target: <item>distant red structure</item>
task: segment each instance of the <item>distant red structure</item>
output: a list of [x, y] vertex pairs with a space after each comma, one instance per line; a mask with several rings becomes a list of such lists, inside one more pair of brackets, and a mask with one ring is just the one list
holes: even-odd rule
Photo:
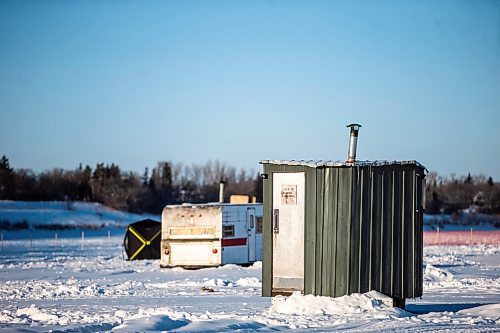
[[475, 230], [467, 230], [465, 231], [425, 231], [423, 236], [424, 246], [439, 245], [470, 245], [481, 244], [500, 245], [500, 230], [483, 231]]

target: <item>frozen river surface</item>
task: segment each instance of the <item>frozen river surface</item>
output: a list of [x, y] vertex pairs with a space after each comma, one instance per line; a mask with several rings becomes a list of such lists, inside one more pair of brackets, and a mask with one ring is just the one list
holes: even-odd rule
[[124, 261], [120, 237], [87, 238], [84, 243], [77, 239], [18, 241], [4, 241], [0, 254], [0, 331], [13, 332], [93, 332], [112, 331], [121, 332], [174, 331], [178, 332], [269, 331], [331, 331], [396, 332], [406, 330], [417, 332], [500, 332], [500, 247], [488, 245], [464, 246], [433, 246], [424, 248], [425, 257], [424, 294], [422, 299], [408, 301], [407, 312], [386, 305], [388, 300], [381, 294], [373, 292], [336, 298], [295, 295], [289, 297], [261, 298], [261, 264], [257, 263], [250, 267], [228, 266], [195, 270], [159, 268], [159, 260]]

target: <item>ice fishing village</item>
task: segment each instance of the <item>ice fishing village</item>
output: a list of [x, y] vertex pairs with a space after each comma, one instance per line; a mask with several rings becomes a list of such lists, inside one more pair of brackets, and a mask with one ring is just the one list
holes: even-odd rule
[[45, 230], [43, 236], [34, 236], [32, 229], [2, 232], [0, 256], [0, 330], [7, 332], [233, 332], [304, 331], [389, 332], [400, 331], [423, 332], [500, 332], [500, 230], [486, 227], [461, 231], [448, 231], [425, 226], [425, 195], [427, 168], [416, 161], [361, 161], [355, 157], [360, 124], [349, 124], [348, 158], [335, 161], [261, 160], [262, 204], [249, 195], [225, 195], [225, 181], [219, 181], [219, 202], [166, 205], [160, 216], [147, 216], [121, 212], [93, 203], [74, 203], [69, 210], [67, 203], [0, 201], [0, 220], [21, 221], [97, 221], [107, 227], [93, 230]]

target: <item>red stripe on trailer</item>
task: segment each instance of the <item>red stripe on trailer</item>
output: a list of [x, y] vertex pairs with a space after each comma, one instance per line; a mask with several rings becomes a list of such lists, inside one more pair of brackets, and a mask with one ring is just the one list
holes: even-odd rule
[[247, 238], [234, 238], [230, 239], [222, 239], [221, 243], [222, 247], [233, 246], [243, 246], [247, 244]]

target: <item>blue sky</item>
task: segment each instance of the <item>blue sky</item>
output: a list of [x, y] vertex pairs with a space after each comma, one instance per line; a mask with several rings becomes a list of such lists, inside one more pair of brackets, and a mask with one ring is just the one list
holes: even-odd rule
[[259, 170], [258, 161], [264, 159], [304, 159], [343, 160], [347, 157], [348, 131], [344, 125], [354, 122], [362, 123], [358, 147], [358, 158], [364, 160], [417, 160], [442, 175], [485, 174], [500, 182], [500, 1], [78, 1], [0, 1], [0, 154], [8, 155], [12, 166], [40, 171], [57, 167], [72, 169], [80, 164], [116, 163], [126, 170], [142, 173], [145, 167], [154, 167], [157, 161], [170, 160], [187, 164], [219, 160], [233, 166]]

